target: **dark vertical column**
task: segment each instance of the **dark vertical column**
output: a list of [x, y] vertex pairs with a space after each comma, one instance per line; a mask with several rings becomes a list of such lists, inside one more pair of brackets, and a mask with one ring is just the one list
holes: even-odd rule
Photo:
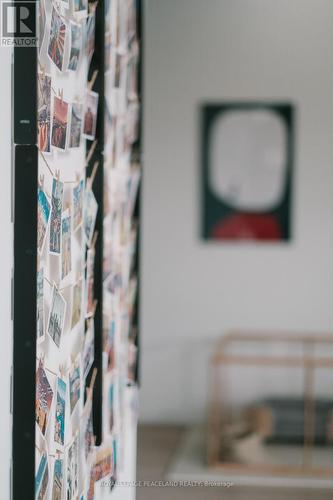
[[34, 489], [35, 469], [35, 397], [36, 347], [36, 284], [37, 262], [37, 190], [38, 168], [38, 154], [36, 146], [15, 146], [15, 211], [14, 234], [14, 347], [13, 378], [13, 500], [33, 499], [35, 495]]
[[[98, 212], [96, 222], [96, 229], [98, 236], [95, 246], [94, 296], [97, 301], [97, 306], [94, 319], [95, 323], [95, 340], [94, 365], [97, 369], [97, 375], [94, 388], [93, 399], [93, 412], [94, 434], [96, 437], [96, 444], [100, 446], [102, 439], [102, 412], [103, 390], [103, 366], [102, 362], [103, 346], [103, 215], [104, 209], [103, 204], [104, 194], [103, 196], [104, 173], [103, 157], [104, 145], [104, 84], [105, 32], [104, 0], [99, 0], [96, 10], [96, 22], [95, 49], [89, 70], [89, 80], [97, 69], [98, 73], [93, 90], [99, 94], [99, 98], [96, 135], [97, 142], [97, 146], [89, 164], [87, 176], [89, 176], [96, 161], [100, 163], [93, 183], [93, 189], [98, 205]], [[87, 141], [87, 150], [89, 150], [91, 142]]]
[[[38, 175], [38, 153], [36, 145], [37, 133], [37, 47], [16, 47], [14, 51], [13, 80], [13, 141], [15, 145], [13, 150], [14, 184], [14, 250], [13, 299], [13, 400], [12, 471], [12, 492], [14, 500], [33, 500], [35, 496], [35, 425], [36, 357], [36, 311], [37, 289], [36, 284], [37, 262], [37, 197]], [[34, 34], [36, 29], [34, 16], [37, 3], [33, 0], [30, 4]]]
[[138, 283], [138, 287], [134, 315], [133, 322], [137, 333], [135, 342], [137, 349], [137, 358], [135, 374], [135, 380], [138, 385], [140, 382], [140, 363], [141, 359], [140, 342], [141, 331], [140, 318], [140, 310], [141, 304], [140, 300], [141, 294], [141, 282], [140, 275], [141, 271], [140, 260], [140, 251], [142, 243], [141, 236], [142, 232], [141, 231], [141, 200], [142, 190], [141, 186], [143, 181], [143, 159], [142, 155], [143, 131], [143, 62], [144, 52], [143, 39], [144, 21], [143, 4], [142, 0], [137, 0], [137, 29], [139, 45], [140, 49], [139, 54], [138, 77], [138, 88], [140, 107], [140, 111], [139, 134], [138, 139], [134, 147], [134, 154], [139, 160], [141, 167], [141, 183], [138, 192], [134, 214], [135, 219], [138, 221], [138, 230], [137, 245], [135, 263], [135, 271], [137, 275]]

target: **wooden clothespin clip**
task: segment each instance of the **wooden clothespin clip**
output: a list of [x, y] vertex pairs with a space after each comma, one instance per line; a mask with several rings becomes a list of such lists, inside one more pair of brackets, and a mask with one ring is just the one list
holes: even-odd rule
[[98, 74], [98, 70], [95, 70], [92, 75], [92, 77], [90, 81], [88, 83], [88, 90], [91, 91], [97, 78]]
[[65, 374], [64, 367], [63, 365], [59, 365], [59, 371], [61, 379], [64, 379], [65, 378]]
[[97, 160], [94, 164], [93, 169], [91, 175], [88, 180], [89, 182], [89, 186], [92, 187], [97, 171], [99, 164], [99, 163]]
[[80, 174], [77, 172], [75, 172], [75, 180], [77, 184], [80, 182]]
[[43, 191], [44, 185], [44, 174], [40, 174], [38, 180], [39, 186]]
[[91, 379], [89, 387], [89, 391], [91, 396], [92, 397], [94, 385], [96, 380], [97, 374], [97, 368], [94, 368]]
[[59, 97], [63, 103], [63, 89], [58, 89], [58, 93]]
[[94, 247], [95, 249], [95, 245], [98, 237], [98, 231], [95, 231], [90, 247], [91, 248], [93, 249]]
[[86, 165], [87, 167], [89, 163], [96, 148], [97, 144], [97, 140], [95, 140], [91, 146], [87, 157], [86, 160]]

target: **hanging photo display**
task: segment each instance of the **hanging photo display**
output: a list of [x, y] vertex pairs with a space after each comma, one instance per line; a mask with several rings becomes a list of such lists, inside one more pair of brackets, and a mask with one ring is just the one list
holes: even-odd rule
[[41, 152], [50, 153], [50, 145], [51, 123], [51, 76], [47, 75], [44, 73], [38, 73], [38, 146]]
[[[135, 330], [136, 284], [137, 201], [140, 179], [139, 152], [137, 148], [140, 111], [137, 74], [139, 61], [136, 4], [135, 0], [99, 1], [88, 4], [87, 0], [41, 0], [38, 15], [39, 37], [37, 86], [38, 95], [37, 112], [38, 175], [37, 207], [38, 229], [37, 236], [36, 359], [35, 427], [36, 431], [35, 498], [58, 500], [94, 499], [101, 480], [115, 481], [125, 463], [126, 413], [132, 411], [125, 396], [128, 385], [135, 384], [137, 351]], [[96, 380], [99, 375], [103, 400], [101, 409], [96, 413], [94, 392], [99, 385]], [[105, 54], [96, 51], [105, 35]], [[105, 33], [99, 32], [100, 20], [105, 15]], [[96, 426], [95, 417], [99, 413], [103, 416]], [[104, 97], [95, 91], [105, 87]], [[106, 74], [101, 72], [103, 56]]]

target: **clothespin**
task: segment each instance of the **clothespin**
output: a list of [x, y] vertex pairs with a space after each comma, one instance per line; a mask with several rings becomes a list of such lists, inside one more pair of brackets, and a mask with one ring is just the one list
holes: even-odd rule
[[93, 249], [94, 247], [95, 249], [95, 245], [98, 237], [98, 231], [95, 231], [90, 247], [91, 248]]
[[59, 97], [63, 103], [63, 89], [58, 89], [58, 93]]
[[95, 150], [97, 145], [97, 140], [95, 140], [91, 146], [87, 157], [86, 160], [86, 165], [87, 167]]
[[92, 77], [90, 81], [88, 83], [88, 90], [91, 91], [93, 87], [95, 82], [98, 75], [98, 70], [95, 70], [92, 75]]
[[63, 380], [65, 378], [65, 374], [64, 367], [63, 365], [59, 365], [59, 370], [60, 376]]
[[41, 353], [39, 360], [42, 367], [44, 367], [45, 353]]
[[94, 368], [91, 379], [90, 384], [88, 390], [88, 395], [91, 399], [92, 398], [94, 385], [96, 380], [97, 374], [97, 368]]
[[75, 172], [75, 179], [78, 184], [80, 181], [80, 174], [77, 172]]
[[43, 191], [44, 187], [44, 174], [40, 174], [39, 177], [39, 186]]
[[93, 182], [96, 175], [99, 164], [99, 163], [97, 160], [94, 164], [93, 169], [91, 175], [88, 180], [88, 184], [91, 189]]

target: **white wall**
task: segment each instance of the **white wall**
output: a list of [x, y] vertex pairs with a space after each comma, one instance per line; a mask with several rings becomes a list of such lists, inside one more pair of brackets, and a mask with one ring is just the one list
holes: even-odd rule
[[[327, 0], [146, 0], [145, 77], [145, 167], [143, 200], [142, 339], [142, 372], [141, 419], [147, 421], [194, 421], [203, 417], [205, 410], [208, 357], [215, 337], [233, 327], [277, 328], [333, 331], [333, 1]], [[200, 204], [199, 145], [199, 106], [203, 101], [225, 99], [292, 100], [298, 107], [296, 143], [296, 175], [293, 216], [293, 241], [289, 244], [219, 244], [205, 243], [199, 239]]]
[[0, 159], [1, 171], [0, 194], [0, 220], [1, 236], [0, 259], [0, 275], [1, 279], [0, 310], [1, 343], [0, 354], [0, 388], [1, 400], [0, 431], [1, 441], [0, 464], [0, 499], [10, 499], [10, 470], [11, 448], [11, 431], [12, 421], [10, 411], [10, 379], [12, 359], [12, 333], [11, 310], [11, 271], [13, 263], [13, 257], [11, 213], [11, 49], [0, 47], [0, 66], [2, 70], [0, 89], [0, 108], [1, 112], [0, 129]]

